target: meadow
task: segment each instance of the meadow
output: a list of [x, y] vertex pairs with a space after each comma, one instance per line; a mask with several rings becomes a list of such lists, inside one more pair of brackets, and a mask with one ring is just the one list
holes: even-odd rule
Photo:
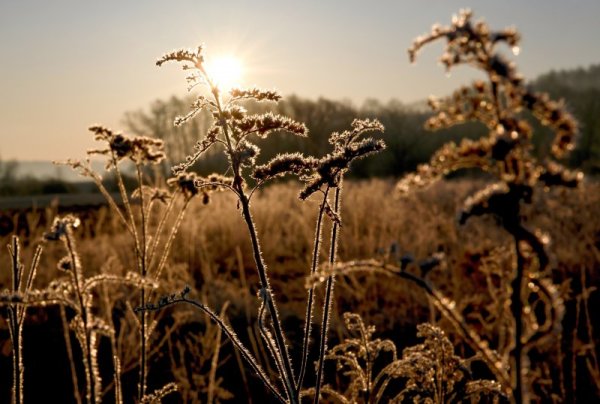
[[[156, 64], [182, 64], [191, 88], [205, 87], [187, 114], [175, 119], [175, 126], [186, 126], [205, 113], [212, 119], [204, 134], [165, 179], [162, 173], [168, 145], [156, 137], [128, 136], [99, 125], [89, 127], [100, 148], [88, 151], [86, 156], [103, 158], [112, 178], [110, 190], [89, 159], [62, 161], [97, 186], [107, 205], [75, 208], [56, 206], [2, 214], [12, 232], [0, 240], [8, 249], [0, 264], [2, 321], [0, 331], [0, 398], [14, 402], [105, 402], [361, 402], [589, 402], [600, 397], [600, 365], [598, 361], [598, 297], [600, 250], [600, 183], [564, 163], [576, 144], [577, 123], [564, 104], [532, 89], [496, 46], [501, 44], [518, 53], [520, 36], [513, 28], [493, 32], [484, 22], [473, 22], [470, 11], [461, 11], [448, 26], [435, 25], [429, 34], [417, 38], [408, 51], [412, 60], [427, 43], [439, 40], [447, 45], [440, 62], [448, 68], [465, 63], [482, 71], [486, 79], [461, 88], [446, 99], [431, 99], [427, 128], [435, 131], [477, 120], [485, 129], [481, 137], [446, 143], [431, 155], [431, 160], [399, 179], [345, 179], [358, 160], [374, 162], [391, 152], [380, 134], [386, 129], [377, 119], [356, 119], [329, 135], [326, 155], [316, 156], [285, 150], [266, 161], [259, 155], [265, 142], [275, 143], [283, 131], [303, 142], [313, 129], [278, 112], [251, 113], [246, 103], [278, 103], [282, 98], [276, 92], [254, 88], [224, 90], [206, 69], [203, 48], [168, 52]], [[200, 175], [193, 170], [215, 151], [225, 156], [220, 174]], [[534, 153], [534, 119], [553, 135], [542, 159]], [[130, 178], [121, 171], [125, 160], [134, 167]]]

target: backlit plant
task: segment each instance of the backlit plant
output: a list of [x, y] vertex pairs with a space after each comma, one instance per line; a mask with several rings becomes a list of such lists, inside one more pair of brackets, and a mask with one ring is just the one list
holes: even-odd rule
[[[492, 215], [505, 230], [513, 237], [516, 263], [511, 284], [510, 311], [514, 324], [510, 368], [512, 393], [517, 403], [529, 399], [530, 383], [526, 377], [530, 372], [528, 354], [535, 346], [552, 340], [560, 325], [564, 309], [555, 287], [544, 278], [548, 276], [549, 260], [546, 248], [548, 237], [538, 230], [530, 230], [523, 221], [522, 205], [532, 202], [533, 195], [539, 188], [548, 189], [555, 186], [576, 187], [583, 177], [582, 173], [573, 173], [549, 157], [560, 159], [573, 149], [578, 124], [562, 103], [551, 100], [547, 95], [533, 91], [517, 71], [514, 63], [506, 59], [498, 48], [505, 43], [515, 52], [519, 52], [520, 34], [513, 28], [497, 31], [492, 31], [484, 21], [473, 22], [471, 10], [464, 10], [454, 17], [449, 27], [434, 25], [430, 33], [416, 39], [409, 49], [409, 58], [414, 61], [419, 50], [425, 45], [437, 40], [446, 41], [445, 51], [440, 60], [447, 70], [457, 65], [470, 65], [487, 75], [487, 81], [477, 81], [456, 91], [447, 99], [430, 98], [429, 103], [435, 113], [426, 123], [427, 127], [434, 130], [470, 121], [482, 122], [488, 129], [488, 136], [475, 140], [464, 139], [459, 145], [449, 143], [436, 152], [429, 163], [419, 166], [416, 173], [409, 175], [399, 182], [398, 189], [402, 194], [429, 184], [459, 169], [479, 169], [493, 175], [498, 181], [468, 199], [458, 219], [462, 225], [472, 216]], [[526, 110], [554, 132], [555, 136], [550, 155], [545, 161], [537, 161], [531, 153], [533, 132], [525, 116]], [[541, 316], [533, 307], [544, 306]]]
[[[250, 353], [217, 315], [203, 304], [187, 299], [187, 292], [162, 302], [164, 304], [142, 306], [142, 310], [155, 309], [174, 302], [188, 302], [203, 310], [218, 323], [275, 396], [280, 400], [295, 403], [299, 402], [308, 358], [313, 307], [314, 291], [309, 291], [305, 325], [301, 368], [297, 377], [293, 370], [290, 353], [269, 280], [268, 270], [261, 253], [259, 238], [251, 213], [250, 202], [256, 190], [269, 179], [288, 174], [296, 174], [307, 184], [300, 194], [300, 199], [305, 199], [318, 192], [322, 193], [323, 197], [318, 216], [311, 272], [315, 272], [320, 251], [322, 218], [325, 213], [333, 220], [329, 259], [331, 265], [335, 262], [340, 220], [339, 212], [343, 174], [347, 171], [352, 161], [382, 150], [385, 146], [383, 142], [369, 138], [359, 139], [364, 132], [383, 130], [382, 124], [375, 121], [354, 121], [350, 131], [332, 134], [330, 141], [334, 148], [332, 153], [322, 158], [306, 157], [296, 153], [279, 155], [265, 165], [257, 166], [255, 161], [261, 151], [253, 139], [274, 136], [274, 132], [288, 132], [302, 137], [307, 136], [307, 128], [302, 124], [282, 116], [269, 113], [257, 115], [248, 114], [239, 101], [249, 100], [277, 102], [281, 97], [276, 92], [257, 89], [233, 89], [225, 95], [205, 70], [202, 46], [195, 50], [182, 50], [168, 53], [157, 61], [157, 65], [172, 61], [183, 63], [183, 69], [192, 72], [188, 77], [191, 89], [201, 82], [208, 86], [210, 97], [201, 95], [193, 105], [190, 113], [175, 120], [175, 125], [182, 125], [205, 107], [213, 114], [214, 123], [204, 138], [196, 144], [194, 153], [187, 158], [185, 162], [172, 168], [176, 175], [181, 175], [190, 167], [210, 148], [219, 145], [223, 148], [229, 162], [230, 178], [214, 175], [212, 180], [195, 182], [199, 189], [227, 189], [235, 194], [251, 241], [254, 259], [260, 282], [259, 298], [261, 302], [259, 313], [259, 329], [278, 371], [284, 394], [271, 382]], [[317, 380], [317, 392], [321, 384], [323, 358], [325, 353], [334, 282], [332, 276], [327, 282], [319, 348], [319, 362]], [[333, 206], [328, 202], [329, 189], [336, 189]], [[248, 185], [249, 176], [258, 182], [253, 188]]]

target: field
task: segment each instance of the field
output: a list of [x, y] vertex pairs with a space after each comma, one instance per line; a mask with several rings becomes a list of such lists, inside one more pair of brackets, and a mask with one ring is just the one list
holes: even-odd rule
[[[203, 46], [166, 52], [155, 65], [176, 65], [186, 71], [188, 90], [203, 89], [185, 112], [174, 117], [173, 125], [203, 133], [181, 131], [173, 148], [168, 147], [174, 133], [125, 134], [97, 124], [88, 127], [96, 146], [81, 158], [56, 162], [78, 173], [85, 182], [14, 180], [15, 164], [0, 167], [0, 194], [12, 196], [0, 201], [0, 242], [9, 248], [1, 258], [0, 291], [0, 400], [14, 402], [114, 403], [208, 402], [472, 403], [589, 402], [600, 400], [599, 326], [600, 246], [600, 184], [597, 180], [597, 126], [593, 91], [571, 111], [564, 102], [528, 83], [501, 46], [519, 54], [521, 37], [513, 26], [496, 31], [463, 9], [445, 26], [435, 24], [428, 33], [415, 39], [408, 52], [411, 63], [429, 42], [444, 42], [440, 63], [449, 71], [459, 64], [477, 69], [482, 77], [444, 97], [428, 99], [431, 114], [373, 103], [356, 114], [338, 104], [319, 101], [294, 110], [277, 91], [233, 86], [238, 67], [236, 59], [209, 59]], [[419, 136], [395, 138], [398, 125], [410, 128], [416, 124], [451, 137], [418, 148]], [[161, 128], [151, 116], [129, 115], [129, 127]], [[35, 196], [42, 206], [27, 206], [32, 194], [58, 193], [60, 197]], [[302, 146], [312, 133], [302, 118], [305, 114], [318, 136]], [[344, 127], [321, 134], [334, 121]], [[165, 113], [158, 107], [153, 111], [164, 124]]]
[[[498, 338], [498, 332], [481, 314], [483, 308], [493, 303], [487, 276], [481, 273], [482, 262], [499, 255], [510, 262], [511, 239], [490, 220], [479, 220], [462, 227], [457, 223], [456, 214], [464, 200], [475, 189], [481, 187], [482, 181], [463, 180], [440, 183], [429, 190], [404, 198], [393, 197], [394, 183], [390, 181], [373, 181], [346, 183], [342, 214], [344, 218], [339, 249], [340, 259], [346, 261], [376, 257], [394, 260], [406, 254], [421, 260], [436, 252], [445, 252], [445, 265], [428, 275], [431, 282], [453, 300], [469, 324], [491, 340]], [[591, 181], [577, 190], [542, 193], [527, 213], [529, 225], [546, 229], [552, 241], [550, 249], [556, 266], [552, 270], [553, 281], [559, 285], [567, 312], [562, 329], [543, 360], [538, 359], [539, 372], [549, 372], [548, 364], [561, 371], [556, 374], [540, 373], [537, 385], [560, 391], [576, 390], [580, 400], [598, 393], [596, 353], [598, 313], [585, 307], [597, 307], [598, 295], [585, 296], [581, 287], [591, 293], [600, 283], [598, 275], [600, 225], [594, 207], [600, 206], [600, 187]], [[179, 232], [168, 263], [169, 277], [163, 288], [166, 292], [191, 285], [199, 296], [218, 311], [227, 304], [226, 316], [245, 340], [256, 334], [256, 277], [250, 244], [240, 228], [243, 221], [228, 195], [217, 195], [208, 206], [196, 201]], [[264, 240], [263, 253], [271, 271], [274, 290], [281, 303], [280, 310], [296, 356], [301, 335], [306, 296], [305, 281], [314, 234], [314, 220], [318, 211], [317, 203], [297, 203], [298, 185], [289, 183], [271, 186], [257, 195], [254, 205], [257, 227]], [[347, 311], [360, 314], [365, 322], [376, 326], [376, 337], [392, 339], [399, 348], [415, 344], [416, 324], [434, 320], [443, 327], [458, 352], [467, 355], [471, 353], [460, 334], [428, 301], [426, 294], [407, 281], [394, 280], [382, 274], [364, 272], [340, 277], [333, 312], [331, 346], [348, 336], [340, 314]], [[63, 402], [73, 401], [68, 364], [65, 360], [60, 315], [56, 308], [33, 309], [24, 331], [26, 377], [33, 381], [26, 386], [25, 394], [35, 401], [43, 399], [40, 386], [44, 386]], [[168, 356], [173, 344], [198, 343], [189, 359], [197, 373], [193, 376], [182, 369], [175, 373], [183, 394], [204, 400], [208, 391], [201, 371], [208, 371], [215, 346], [215, 332], [206, 318], [183, 307], [173, 307], [166, 316], [175, 316], [186, 326], [174, 327], [167, 343], [160, 340], [166, 336], [159, 332], [151, 341], [162, 346], [151, 358], [150, 377], [158, 386], [173, 377], [163, 370], [183, 366]], [[132, 262], [131, 243], [106, 207], [88, 212], [77, 234], [79, 249], [87, 274], [121, 270], [122, 263]], [[247, 390], [257, 390], [256, 401], [264, 393], [249, 374], [243, 377], [230, 344], [223, 340], [216, 375], [219, 385], [241, 401]], [[46, 248], [35, 285], [42, 287], [61, 275], [54, 264], [61, 256], [60, 248]], [[24, 243], [31, 246], [41, 237], [44, 226], [57, 212], [29, 212], [32, 228]], [[10, 354], [8, 332], [4, 327], [3, 380], [10, 380]], [[10, 384], [3, 383], [0, 395], [10, 396]], [[110, 346], [102, 345], [99, 356], [109, 356]], [[126, 288], [118, 288], [118, 293], [133, 300]], [[8, 271], [3, 270], [1, 283], [9, 284]], [[120, 257], [108, 270], [107, 257]], [[561, 356], [552, 355], [552, 349], [560, 349]], [[575, 325], [572, 320], [578, 313], [579, 320]], [[135, 378], [130, 370], [124, 377]], [[24, 262], [29, 262], [29, 247]], [[40, 326], [46, 336], [40, 338]], [[107, 376], [111, 366], [105, 363]]]

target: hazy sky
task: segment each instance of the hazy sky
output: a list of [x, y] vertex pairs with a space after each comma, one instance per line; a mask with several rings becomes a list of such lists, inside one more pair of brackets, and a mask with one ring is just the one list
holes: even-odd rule
[[93, 143], [86, 129], [93, 122], [119, 129], [124, 112], [147, 107], [152, 100], [185, 93], [184, 73], [174, 66], [156, 68], [153, 61], [165, 51], [205, 43], [208, 56], [232, 52], [245, 62], [244, 84], [279, 89], [284, 95], [294, 93], [306, 97], [346, 98], [360, 105], [367, 97], [386, 101], [393, 97], [409, 103], [434, 94], [443, 95], [472, 76], [465, 70], [455, 71], [449, 79], [436, 63], [441, 46], [427, 48], [415, 67], [408, 63], [406, 50], [415, 36], [426, 33], [434, 22], [449, 23], [452, 14], [465, 7], [473, 8], [476, 17], [484, 17], [494, 29], [514, 24], [524, 36], [521, 55], [515, 60], [529, 79], [546, 70], [584, 66], [600, 62], [600, 0], [511, 0], [483, 1], [424, 0], [368, 1], [342, 0], [163, 1], [62, 1], [0, 0], [0, 158], [51, 160], [82, 156]]

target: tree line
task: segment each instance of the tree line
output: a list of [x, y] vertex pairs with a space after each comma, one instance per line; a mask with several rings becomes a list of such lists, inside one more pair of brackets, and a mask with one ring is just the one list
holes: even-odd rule
[[[476, 138], [485, 134], [485, 128], [477, 122], [435, 132], [426, 131], [423, 126], [430, 113], [425, 105], [407, 105], [395, 99], [385, 103], [372, 99], [358, 107], [347, 101], [337, 101], [324, 98], [312, 100], [290, 95], [276, 106], [265, 104], [247, 104], [245, 108], [254, 113], [273, 112], [283, 114], [306, 124], [310, 131], [308, 140], [284, 134], [279, 134], [279, 141], [261, 144], [262, 155], [259, 161], [268, 159], [284, 150], [294, 150], [314, 155], [324, 154], [328, 149], [327, 140], [331, 132], [344, 130], [354, 118], [376, 118], [384, 124], [386, 131], [382, 136], [389, 149], [376, 160], [365, 160], [357, 162], [353, 169], [353, 177], [397, 177], [415, 169], [418, 164], [427, 162], [434, 151], [449, 141], [457, 142], [466, 137]], [[572, 168], [579, 168], [590, 174], [600, 173], [600, 64], [585, 68], [561, 71], [552, 71], [539, 77], [530, 83], [536, 90], [546, 92], [554, 99], [563, 99], [579, 121], [580, 131], [576, 149], [565, 163]], [[157, 137], [165, 140], [169, 162], [176, 163], [182, 161], [192, 152], [194, 143], [203, 137], [213, 120], [207, 113], [189, 124], [174, 128], [173, 122], [176, 117], [186, 114], [196, 97], [191, 96], [172, 98], [153, 102], [149, 109], [126, 113], [124, 118], [125, 128], [132, 133]], [[551, 133], [535, 120], [531, 119], [534, 130], [535, 156], [544, 160], [548, 155], [552, 140]], [[195, 169], [204, 174], [222, 170], [226, 165], [223, 154], [213, 150], [212, 156]]]
[[[258, 162], [265, 161], [280, 152], [293, 150], [313, 155], [325, 154], [329, 148], [327, 141], [331, 132], [344, 130], [354, 118], [376, 118], [384, 124], [386, 130], [382, 137], [389, 148], [378, 159], [357, 161], [352, 172], [354, 178], [381, 177], [398, 177], [415, 169], [417, 165], [428, 161], [434, 151], [449, 141], [457, 142], [466, 137], [476, 138], [485, 134], [485, 128], [477, 122], [435, 132], [426, 131], [423, 126], [430, 113], [425, 103], [408, 105], [394, 99], [385, 103], [371, 98], [358, 107], [347, 101], [339, 101], [322, 98], [312, 100], [290, 95], [276, 105], [253, 103], [246, 104], [246, 108], [253, 113], [275, 112], [305, 123], [310, 131], [309, 137], [303, 140], [285, 133], [279, 134], [279, 142], [259, 142], [262, 152]], [[546, 92], [554, 99], [563, 99], [580, 124], [579, 137], [576, 148], [565, 163], [572, 168], [581, 169], [588, 174], [600, 174], [600, 64], [591, 67], [549, 72], [540, 76], [530, 83], [536, 90]], [[193, 151], [193, 147], [197, 140], [202, 139], [213, 121], [207, 113], [183, 126], [176, 127], [172, 124], [176, 117], [187, 114], [195, 96], [189, 95], [154, 101], [147, 109], [125, 113], [123, 121], [125, 133], [151, 136], [165, 140], [169, 164], [177, 164]], [[20, 178], [16, 175], [18, 163], [14, 161], [4, 161], [0, 160], [0, 196], [57, 193], [87, 192], [91, 187], [74, 186], [58, 179], [43, 180], [32, 178]], [[551, 133], [536, 120], [530, 119], [534, 129], [535, 156], [541, 159], [547, 158], [552, 140]], [[227, 165], [223, 153], [216, 150], [195, 169], [201, 174], [223, 171]], [[169, 175], [169, 168], [166, 164], [162, 173]]]

